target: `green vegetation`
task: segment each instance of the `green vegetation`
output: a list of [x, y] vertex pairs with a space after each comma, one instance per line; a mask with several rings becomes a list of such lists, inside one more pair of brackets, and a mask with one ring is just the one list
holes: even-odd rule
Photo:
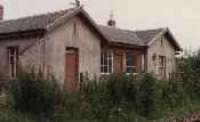
[[99, 81], [95, 80], [90, 80], [86, 77], [81, 86], [80, 90], [71, 94], [68, 94], [60, 89], [60, 87], [56, 84], [56, 80], [46, 80], [35, 73], [28, 74], [26, 73], [21, 73], [15, 81], [11, 81], [7, 91], [7, 97], [3, 99], [1, 97], [0, 108], [0, 121], [3, 122], [67, 122], [65, 121], [74, 122], [138, 122], [165, 121], [171, 118], [177, 118], [191, 113], [200, 111], [200, 58], [200, 52], [199, 54], [178, 60], [179, 63], [178, 68], [185, 73], [182, 79], [178, 81], [160, 81], [153, 78], [151, 74], [143, 74], [136, 76], [121, 74], [114, 74], [103, 78]]

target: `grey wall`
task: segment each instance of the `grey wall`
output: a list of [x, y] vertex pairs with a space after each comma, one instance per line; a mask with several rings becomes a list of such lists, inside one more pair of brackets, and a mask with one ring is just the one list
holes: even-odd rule
[[[155, 40], [149, 48], [148, 51], [148, 72], [153, 73], [157, 78], [161, 78], [160, 77], [158, 70], [159, 62], [159, 58], [160, 54], [162, 56], [166, 56], [166, 75], [168, 79], [169, 73], [173, 73], [176, 70], [175, 65], [175, 50], [171, 44], [167, 39], [164, 35], [164, 37], [159, 37], [156, 41]], [[154, 63], [152, 58], [154, 54], [156, 54], [156, 59]], [[161, 46], [161, 39], [163, 38], [163, 46]]]
[[79, 72], [85, 73], [88, 72], [91, 78], [92, 77], [93, 77], [100, 74], [100, 60], [101, 40], [96, 36], [94, 32], [90, 30], [88, 26], [86, 26], [86, 24], [81, 21], [79, 17], [74, 17], [65, 24], [60, 26], [60, 27], [53, 31], [48, 34], [47, 35], [47, 51], [48, 49], [47, 56], [47, 63], [48, 71], [49, 71], [57, 78], [61, 85], [62, 85], [65, 78], [65, 51], [66, 47], [75, 47], [79, 49]]
[[8, 76], [8, 72], [7, 49], [8, 46], [20, 46], [20, 52], [28, 47], [29, 47], [20, 57], [20, 64], [24, 69], [28, 69], [33, 68], [37, 70], [39, 69], [43, 71], [47, 76], [50, 75], [54, 76], [58, 80], [61, 85], [63, 85], [65, 78], [65, 51], [66, 47], [74, 47], [79, 49], [79, 72], [86, 73], [87, 71], [90, 77], [98, 76], [100, 73], [100, 59], [101, 41], [99, 37], [84, 23], [82, 21], [79, 17], [73, 17], [72, 19], [68, 20], [65, 24], [61, 25], [52, 31], [46, 34], [45, 37], [41, 38], [33, 37], [35, 38], [23, 38], [8, 40], [0, 40], [0, 71], [4, 76]]
[[[4, 77], [8, 77], [9, 75], [8, 57], [7, 52], [7, 47], [12, 46], [19, 46], [19, 53], [20, 53], [28, 47], [32, 47], [30, 46], [32, 45], [40, 39], [37, 37], [31, 38], [33, 37], [28, 37], [30, 38], [24, 38], [8, 39], [0, 40], [0, 73], [3, 74]], [[32, 50], [32, 49], [27, 52], [22, 54], [21, 56], [20, 54], [20, 59], [19, 64], [26, 66], [24, 65], [26, 65], [30, 66], [34, 64], [40, 60], [36, 58], [38, 51], [36, 50]]]

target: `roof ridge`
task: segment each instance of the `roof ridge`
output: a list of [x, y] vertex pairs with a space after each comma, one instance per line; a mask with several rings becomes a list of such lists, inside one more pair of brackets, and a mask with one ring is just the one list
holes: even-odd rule
[[136, 30], [126, 29], [115, 27], [115, 28], [107, 26], [108, 25], [99, 25], [99, 26], [111, 29], [114, 29], [123, 31], [132, 32], [137, 32], [135, 33], [140, 32], [150, 31], [157, 30], [161, 30], [168, 29], [168, 27], [164, 27], [156, 28], [148, 29], [144, 30], [146, 29], [142, 30]]
[[142, 30], [135, 30], [135, 32], [143, 32], [148, 31], [161, 30], [167, 29], [169, 27], [161, 27], [159, 28], [154, 28], [148, 29], [144, 30], [146, 29]]
[[112, 27], [105, 25], [98, 25], [101, 27], [105, 27], [106, 28], [118, 30], [125, 31], [131, 31], [131, 30], [120, 28], [116, 27]]

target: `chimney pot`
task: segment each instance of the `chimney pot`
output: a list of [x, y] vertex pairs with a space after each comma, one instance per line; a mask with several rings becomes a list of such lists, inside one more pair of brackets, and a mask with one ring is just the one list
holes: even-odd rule
[[112, 10], [110, 14], [110, 19], [108, 20], [107, 25], [111, 27], [116, 27], [116, 22], [114, 18], [114, 14]]
[[109, 20], [107, 24], [109, 25], [107, 26], [116, 27], [116, 21], [111, 19], [112, 20]]

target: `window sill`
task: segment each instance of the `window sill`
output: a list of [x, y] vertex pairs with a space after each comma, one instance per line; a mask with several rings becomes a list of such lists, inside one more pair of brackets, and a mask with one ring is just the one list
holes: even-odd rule
[[140, 74], [138, 73], [126, 73], [126, 75], [134, 75], [135, 76]]
[[113, 73], [100, 73], [100, 75], [111, 75]]

